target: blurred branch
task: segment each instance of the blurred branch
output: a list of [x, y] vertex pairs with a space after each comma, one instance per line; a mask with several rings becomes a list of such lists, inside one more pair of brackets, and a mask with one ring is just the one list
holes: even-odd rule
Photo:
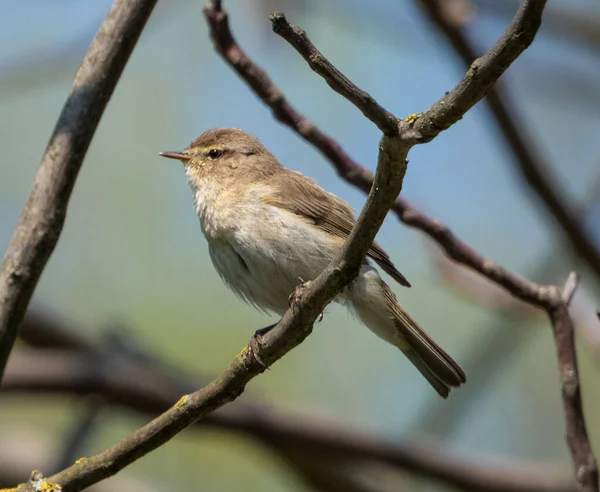
[[65, 73], [71, 74], [77, 67], [85, 53], [86, 48], [97, 31], [97, 27], [102, 19], [93, 22], [87, 29], [81, 29], [81, 32], [61, 42], [48, 44], [36, 50], [24, 53], [17, 53], [12, 59], [0, 64], [0, 87], [2, 87], [2, 99], [9, 99], [14, 93], [21, 94], [25, 91], [48, 85], [53, 79], [65, 77]]
[[431, 262], [437, 276], [448, 288], [451, 292], [482, 307], [495, 311], [509, 312], [513, 315], [525, 318], [541, 318], [543, 313], [534, 306], [510, 295], [507, 291], [488, 279], [477, 275], [471, 270], [466, 269], [442, 255], [436, 250], [431, 250]]
[[[31, 474], [31, 470], [35, 467], [46, 469], [54, 466], [53, 458], [59, 451], [55, 446], [54, 436], [48, 435], [39, 430], [33, 431], [27, 428], [16, 428], [12, 425], [8, 427], [0, 427], [0, 487], [6, 484], [12, 484], [25, 482]], [[89, 488], [89, 492], [112, 492], [117, 491], [140, 492], [157, 492], [165, 489], [159, 489], [149, 481], [143, 481], [128, 475], [124, 475], [115, 478], [113, 482], [97, 484]], [[8, 489], [0, 489], [4, 492]]]
[[[590, 267], [600, 279], [600, 251], [579, 217], [552, 178], [551, 167], [536, 148], [525, 127], [521, 124], [516, 110], [503, 86], [499, 83], [487, 93], [485, 101], [502, 136], [515, 157], [514, 164], [529, 186], [534, 191], [561, 228], [572, 248]], [[465, 68], [479, 72], [477, 52], [468, 39], [461, 26], [446, 14], [448, 9], [443, 6], [445, 0], [416, 0], [423, 8], [432, 22], [445, 37], [460, 57]], [[515, 31], [514, 36], [521, 35]]]
[[[575, 486], [567, 471], [555, 465], [517, 462], [500, 465], [474, 457], [461, 457], [438, 441], [431, 439], [412, 440], [405, 443], [393, 443], [337, 422], [326, 421], [295, 414], [279, 414], [262, 405], [246, 400], [219, 410], [208, 415], [198, 423], [247, 435], [272, 448], [274, 452], [288, 460], [296, 470], [318, 467], [318, 463], [338, 461], [332, 472], [340, 469], [340, 462], [354, 469], [362, 463], [367, 464], [376, 462], [396, 469], [430, 477], [469, 490], [516, 492], [574, 492]], [[86, 349], [69, 350], [71, 344], [63, 337], [50, 351], [45, 344], [45, 349], [15, 353], [8, 366], [2, 389], [5, 395], [16, 392], [33, 392], [82, 395], [99, 394], [110, 404], [115, 404], [150, 415], [162, 412], [182, 393], [199, 384], [182, 374], [171, 371], [147, 355], [143, 358], [120, 354], [107, 355], [107, 370], [101, 380], [94, 376], [98, 370], [89, 367], [95, 359], [88, 354], [100, 350], [101, 345], [92, 339], [88, 340]], [[43, 335], [48, 326], [60, 326], [63, 334], [72, 333], [74, 338], [79, 338], [80, 330], [72, 328], [38, 314], [26, 316], [27, 333], [36, 335], [24, 341], [29, 342], [49, 337]], [[326, 471], [319, 467], [321, 477]]]
[[[544, 31], [559, 37], [561, 41], [566, 40], [594, 50], [600, 49], [600, 17], [592, 5], [574, 7], [555, 2], [545, 11]], [[506, 16], [512, 14], [519, 4], [519, 0], [477, 0], [477, 7], [481, 10]]]
[[[52, 470], [59, 470], [66, 467], [85, 454], [85, 450], [90, 440], [97, 429], [102, 410], [105, 406], [105, 402], [103, 398], [96, 394], [90, 393], [82, 402], [82, 406], [79, 417], [72, 423], [59, 457]], [[93, 362], [89, 362], [92, 367], [96, 366]]]
[[116, 0], [112, 8], [91, 45], [77, 73], [70, 93], [60, 115], [41, 163], [30, 195], [9, 245], [0, 270], [0, 380], [17, 335], [18, 329], [40, 276], [59, 238], [64, 222], [69, 199], [84, 158], [101, 117], [130, 55], [157, 0]]

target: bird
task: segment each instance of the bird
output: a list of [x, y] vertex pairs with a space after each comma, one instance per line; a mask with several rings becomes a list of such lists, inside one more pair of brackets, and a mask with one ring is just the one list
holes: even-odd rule
[[[200, 222], [200, 228], [208, 243], [209, 255], [216, 270], [224, 282], [239, 298], [264, 311], [283, 315], [289, 307], [289, 296], [298, 288], [298, 279], [315, 279], [337, 254], [356, 223], [353, 211], [348, 203], [323, 189], [311, 178], [285, 167], [251, 134], [236, 128], [214, 128], [205, 132], [182, 151], [160, 152], [161, 156], [182, 161], [188, 182], [193, 192], [194, 207]], [[349, 308], [366, 327], [383, 340], [400, 349], [440, 396], [447, 398], [451, 390], [466, 382], [465, 372], [417, 323], [400, 305], [396, 296], [379, 274], [376, 265], [402, 286], [410, 287], [410, 283], [397, 269], [384, 249], [374, 240], [357, 277], [334, 300]]]

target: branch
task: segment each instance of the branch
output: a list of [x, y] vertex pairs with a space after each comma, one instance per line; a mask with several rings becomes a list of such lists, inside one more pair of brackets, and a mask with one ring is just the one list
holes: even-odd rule
[[[587, 231], [583, 222], [572, 208], [556, 183], [552, 180], [551, 167], [544, 159], [519, 121], [516, 110], [503, 86], [498, 85], [488, 91], [485, 101], [502, 136], [515, 157], [513, 162], [517, 170], [545, 205], [566, 236], [573, 250], [581, 256], [592, 269], [600, 279], [600, 251], [594, 240]], [[475, 70], [474, 74], [480, 74], [487, 55], [477, 59], [477, 52], [471, 44], [462, 28], [448, 16], [447, 11], [444, 7], [444, 0], [418, 0], [433, 23], [448, 40], [462, 60], [465, 67], [471, 67], [470, 72]], [[524, 16], [529, 2], [529, 9], [542, 9], [544, 1], [530, 1], [524, 3], [517, 16]], [[531, 43], [531, 36], [523, 36], [525, 43]], [[520, 36], [521, 31], [513, 31], [512, 36]], [[435, 109], [434, 105], [428, 113]]]
[[[429, 142], [442, 131], [448, 128], [461, 119], [467, 111], [483, 98], [497, 80], [517, 57], [531, 44], [541, 23], [541, 17], [547, 0], [524, 0], [518, 12], [508, 28], [492, 49], [480, 58], [474, 61], [460, 83], [436, 103], [426, 112], [407, 119], [402, 126], [402, 137], [412, 145]], [[291, 44], [305, 59], [313, 70], [324, 78], [328, 84], [358, 107], [368, 118], [377, 123], [384, 133], [392, 129], [383, 129], [383, 109], [360, 99], [355, 103], [357, 89], [353, 84], [348, 85], [346, 78], [340, 79], [339, 72], [331, 63], [325, 62], [322, 54], [315, 49], [307, 35], [300, 28], [290, 25], [281, 12], [275, 12], [270, 16], [273, 26], [273, 30]]]
[[[492, 86], [506, 69], [532, 42], [541, 23], [542, 14], [547, 0], [523, 0], [510, 26], [492, 48], [484, 55], [479, 58], [473, 57], [468, 63], [468, 71], [456, 87], [437, 102], [415, 121], [414, 126], [421, 142], [426, 142], [459, 120], [465, 112], [477, 103], [490, 91]], [[434, 0], [422, 0], [429, 4]]]
[[586, 492], [599, 492], [599, 479], [597, 463], [591, 447], [583, 413], [580, 384], [575, 346], [573, 321], [568, 308], [578, 283], [577, 275], [573, 273], [569, 277], [562, 292], [557, 288], [557, 295], [562, 297], [562, 302], [558, 303], [554, 309], [547, 311], [553, 327], [553, 332], [557, 349], [566, 426], [566, 435], [571, 454], [576, 477], [580, 490]]
[[282, 37], [296, 49], [309, 65], [311, 69], [323, 77], [329, 86], [353, 104], [387, 136], [397, 134], [397, 118], [378, 104], [371, 95], [357, 87], [328, 60], [322, 54], [313, 44], [303, 30], [296, 26], [290, 25], [281, 11], [275, 11], [269, 17], [272, 23], [273, 31]]
[[157, 0], [116, 0], [112, 8], [91, 45], [77, 73], [70, 93], [59, 117], [35, 179], [34, 185], [9, 245], [0, 270], [0, 380], [17, 335], [18, 329], [41, 274], [57, 242], [63, 227], [69, 199], [84, 158], [100, 119], [130, 55]]

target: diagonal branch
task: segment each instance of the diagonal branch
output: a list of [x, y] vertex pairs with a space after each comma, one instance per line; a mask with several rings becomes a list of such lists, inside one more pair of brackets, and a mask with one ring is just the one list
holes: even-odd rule
[[386, 135], [394, 135], [397, 131], [397, 118], [377, 103], [372, 96], [356, 86], [327, 59], [322, 54], [313, 44], [304, 31], [297, 26], [290, 25], [281, 11], [275, 11], [269, 17], [272, 23], [273, 31], [281, 36], [293, 46], [309, 65], [311, 69], [323, 77], [329, 86], [353, 104]]
[[36, 176], [33, 188], [23, 211], [20, 221], [7, 249], [0, 271], [0, 380], [17, 335], [18, 329], [41, 274], [57, 242], [62, 230], [71, 193], [84, 158], [102, 115], [130, 55], [157, 0], [116, 0], [112, 8], [91, 45], [77, 73], [70, 93], [60, 115]]
[[[552, 177], [551, 168], [527, 134], [526, 130], [519, 122], [516, 109], [504, 87], [500, 84], [490, 90], [487, 94], [485, 100], [497, 127], [514, 156], [513, 162], [517, 170], [543, 203], [562, 230], [574, 251], [579, 254], [592, 269], [596, 276], [600, 277], [600, 249], [586, 229], [581, 219], [569, 203]], [[478, 65], [477, 52], [471, 44], [462, 28], [450, 19], [443, 5], [444, 0], [417, 0], [434, 24], [447, 39], [462, 60], [465, 67], [473, 67]]]

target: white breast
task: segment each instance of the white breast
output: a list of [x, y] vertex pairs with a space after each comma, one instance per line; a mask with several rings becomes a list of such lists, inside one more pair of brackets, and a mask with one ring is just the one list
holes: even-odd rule
[[295, 214], [264, 203], [256, 189], [246, 194], [242, 203], [229, 202], [224, 208], [222, 200], [229, 198], [216, 188], [206, 187], [195, 193], [195, 203], [202, 230], [208, 241], [212, 262], [225, 283], [241, 298], [264, 309], [271, 310], [281, 314], [288, 309], [288, 297], [300, 283], [299, 279], [308, 280], [314, 279], [334, 256], [341, 244], [341, 240], [337, 240]]

